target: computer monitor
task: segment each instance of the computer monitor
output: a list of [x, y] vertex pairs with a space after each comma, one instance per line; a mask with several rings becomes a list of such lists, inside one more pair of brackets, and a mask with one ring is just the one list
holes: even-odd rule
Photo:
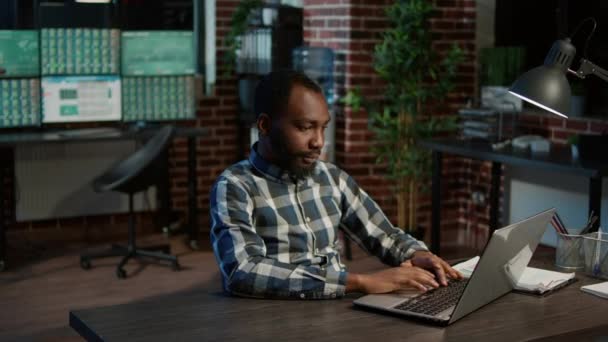
[[40, 80], [39, 43], [38, 32], [34, 30], [12, 30], [0, 30], [0, 67], [2, 71], [0, 75], [0, 128], [7, 128], [29, 126], [36, 126], [40, 124]]
[[123, 76], [148, 76], [171, 75], [191, 75], [195, 73], [196, 69], [194, 35], [192, 31], [169, 31], [161, 30], [159, 31], [123, 31], [121, 43], [121, 67]]
[[40, 76], [39, 41], [38, 31], [32, 30], [0, 30], [0, 66], [4, 71], [0, 76], [4, 78], [25, 77], [36, 77]]
[[104, 76], [51, 76], [43, 77], [41, 82], [42, 94], [42, 123], [57, 123], [99, 121], [121, 121], [121, 81], [119, 76], [106, 75]]
[[194, 77], [196, 70], [196, 59], [194, 35], [193, 31], [173, 30], [149, 30], [144, 31], [128, 31], [122, 32], [121, 56], [121, 65], [123, 81], [123, 121], [160, 121], [190, 119], [195, 118]]
[[7, 128], [31, 126], [38, 126], [40, 123], [40, 78], [24, 78], [4, 79], [0, 78], [0, 128]]
[[120, 33], [119, 29], [101, 28], [41, 28], [40, 35], [42, 75], [92, 75], [119, 74], [120, 48]]
[[157, 76], [135, 77], [123, 77], [122, 81], [123, 113], [123, 121], [159, 121], [195, 119], [195, 93], [194, 76], [190, 75], [183, 75], [181, 76]]

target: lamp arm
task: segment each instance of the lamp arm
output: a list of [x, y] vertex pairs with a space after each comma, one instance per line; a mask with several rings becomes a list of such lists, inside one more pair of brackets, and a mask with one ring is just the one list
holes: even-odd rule
[[581, 59], [580, 65], [577, 71], [573, 72], [573, 73], [580, 78], [585, 78], [587, 75], [592, 74], [602, 79], [603, 80], [608, 82], [608, 71], [600, 67], [586, 59]]

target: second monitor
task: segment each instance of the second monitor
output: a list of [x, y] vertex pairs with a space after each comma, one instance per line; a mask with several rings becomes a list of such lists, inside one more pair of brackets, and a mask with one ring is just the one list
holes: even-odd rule
[[43, 77], [41, 82], [42, 94], [42, 123], [78, 122], [95, 121], [118, 121], [122, 119], [121, 104], [121, 85], [120, 76], [61, 76]]

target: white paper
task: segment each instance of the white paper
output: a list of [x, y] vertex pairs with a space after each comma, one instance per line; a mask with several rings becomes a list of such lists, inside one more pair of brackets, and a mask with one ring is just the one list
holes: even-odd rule
[[565, 273], [552, 271], [530, 267], [527, 266], [515, 287], [517, 289], [543, 292], [551, 289], [575, 277], [575, 272], [569, 273]]
[[[558, 272], [530, 267], [526, 267], [520, 278], [515, 285], [514, 288], [520, 290], [545, 292], [575, 277], [575, 272], [569, 273]], [[459, 271], [467, 278], [471, 276], [479, 260], [479, 256], [477, 256], [468, 260], [453, 266], [453, 268]]]
[[601, 283], [594, 284], [592, 285], [582, 286], [580, 289], [585, 292], [604, 298], [608, 299], [608, 282], [603, 282]]
[[460, 263], [453, 266], [453, 268], [461, 273], [462, 273], [465, 278], [469, 278], [473, 272], [478, 262], [480, 257], [478, 256], [477, 256], [470, 259]]

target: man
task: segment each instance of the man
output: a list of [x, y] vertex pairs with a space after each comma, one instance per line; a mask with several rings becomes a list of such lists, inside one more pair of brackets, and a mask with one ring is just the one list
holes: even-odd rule
[[[285, 70], [271, 73], [261, 80], [256, 89], [254, 107], [257, 117], [259, 140], [252, 148], [249, 159], [231, 166], [220, 175], [211, 192], [211, 241], [222, 276], [224, 289], [231, 294], [250, 297], [320, 299], [341, 297], [348, 292], [383, 293], [406, 288], [417, 288], [423, 291], [447, 284], [446, 277], [459, 278], [463, 277], [444, 261], [429, 252], [424, 244], [392, 226], [379, 207], [355, 182], [349, 175], [332, 164], [318, 160], [324, 143], [324, 131], [330, 120], [327, 104], [319, 86], [303, 74]], [[385, 263], [395, 267], [370, 274], [349, 273], [341, 262], [338, 249], [338, 229], [342, 229], [355, 242]]]

